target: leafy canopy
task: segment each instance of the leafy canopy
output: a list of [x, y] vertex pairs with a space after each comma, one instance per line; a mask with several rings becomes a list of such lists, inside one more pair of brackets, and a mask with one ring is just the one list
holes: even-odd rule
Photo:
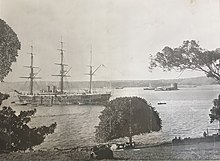
[[27, 125], [31, 120], [31, 116], [32, 116], [36, 113], [36, 109], [27, 111], [21, 111], [19, 115], [16, 115], [15, 111], [10, 107], [3, 107], [0, 111], [0, 150], [4, 150], [15, 151], [23, 150], [32, 149], [32, 147], [40, 144], [45, 140], [46, 135], [51, 134], [53, 133], [56, 127], [56, 123], [54, 123], [47, 127], [45, 126], [31, 128]]
[[148, 133], [152, 131], [159, 131], [161, 128], [161, 119], [159, 118], [159, 114], [155, 110], [147, 101], [141, 98], [135, 97], [121, 97], [110, 101], [103, 111], [102, 111], [100, 116], [99, 117], [100, 121], [98, 126], [96, 128], [96, 137], [97, 141], [101, 142], [105, 142], [110, 140], [115, 139], [122, 137], [128, 137], [130, 133], [129, 128], [130, 126], [131, 128], [131, 132], [132, 136], [144, 133]]
[[173, 69], [177, 71], [183, 71], [187, 69], [193, 70], [200, 71], [204, 72], [207, 76], [208, 77], [210, 77], [214, 79], [220, 83], [219, 65], [220, 53], [219, 49], [213, 50], [207, 50], [200, 47], [199, 43], [194, 40], [189, 41], [188, 39], [187, 41], [183, 41], [183, 43], [180, 47], [173, 48], [166, 46], [163, 48], [162, 52], [158, 52], [154, 57], [152, 55], [151, 58], [150, 65], [149, 69], [151, 70], [155, 68], [155, 67], [159, 67], [163, 69], [165, 71], [170, 71]]
[[220, 121], [220, 96], [219, 94], [218, 98], [213, 100], [213, 105], [215, 105], [211, 108], [213, 109], [210, 109], [210, 113], [211, 112], [209, 115], [211, 120], [210, 121], [211, 124], [214, 120]]
[[21, 47], [21, 45], [16, 34], [11, 28], [11, 27], [6, 24], [1, 18], [0, 20], [0, 81], [4, 81], [2, 80], [7, 76], [10, 71], [12, 71], [11, 67], [12, 63], [16, 61], [16, 57], [18, 56], [18, 51]]
[[[56, 127], [56, 123], [54, 123], [49, 126], [44, 126], [31, 128], [27, 125], [31, 121], [31, 117], [36, 113], [36, 109], [28, 111], [21, 111], [19, 115], [16, 115], [15, 111], [10, 107], [3, 107], [0, 111], [0, 151], [4, 150], [15, 151], [23, 150], [32, 149], [32, 147], [38, 145], [42, 143], [47, 135], [53, 133]], [[16, 57], [18, 56], [18, 49], [20, 49], [21, 45], [18, 39], [16, 34], [4, 21], [0, 19], [0, 82], [4, 79], [12, 69], [11, 68], [12, 63], [16, 61]], [[4, 94], [0, 92], [0, 106], [3, 100], [7, 99], [9, 96], [8, 94]]]

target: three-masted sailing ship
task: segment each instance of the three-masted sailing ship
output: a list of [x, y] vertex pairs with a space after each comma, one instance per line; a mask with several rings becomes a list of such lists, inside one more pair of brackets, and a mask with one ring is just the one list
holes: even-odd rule
[[49, 85], [47, 90], [39, 93], [34, 93], [33, 87], [34, 83], [33, 83], [35, 78], [36, 79], [39, 77], [36, 77], [38, 73], [34, 74], [33, 57], [33, 46], [31, 46], [31, 62], [30, 66], [28, 66], [30, 69], [30, 75], [27, 77], [21, 77], [30, 79], [30, 92], [25, 94], [22, 94], [21, 92], [15, 91], [18, 93], [18, 97], [20, 102], [24, 102], [29, 104], [40, 105], [70, 105], [74, 104], [93, 105], [105, 105], [109, 100], [111, 96], [111, 92], [100, 93], [96, 93], [92, 91], [92, 78], [95, 73], [102, 65], [98, 66], [93, 72], [93, 67], [91, 63], [91, 60], [90, 62], [89, 69], [90, 67], [89, 73], [90, 79], [89, 84], [89, 88], [88, 92], [79, 93], [75, 93], [67, 92], [64, 89], [64, 79], [65, 77], [69, 77], [69, 75], [67, 75], [70, 70], [66, 70], [65, 68], [66, 64], [64, 64], [64, 56], [63, 43], [61, 39], [61, 44], [60, 53], [61, 59], [60, 63], [55, 63], [55, 64], [60, 66], [60, 73], [57, 75], [52, 75], [60, 77], [60, 89], [58, 89], [55, 85], [51, 90]]

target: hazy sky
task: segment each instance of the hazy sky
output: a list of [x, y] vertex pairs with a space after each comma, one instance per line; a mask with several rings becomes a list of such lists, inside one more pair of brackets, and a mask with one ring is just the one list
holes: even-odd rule
[[61, 36], [63, 37], [65, 51], [65, 61], [73, 69], [69, 72], [72, 77], [68, 80], [88, 80], [88, 76], [84, 75], [88, 70], [90, 46], [93, 50], [93, 65], [105, 64], [106, 68], [101, 68], [97, 72], [93, 80], [136, 79], [154, 79], [171, 78], [194, 77], [202, 74], [201, 73], [191, 72], [185, 72], [179, 77], [180, 73], [172, 72], [165, 73], [160, 70], [156, 70], [152, 73], [148, 72], [149, 58], [149, 54], [155, 54], [159, 51], [166, 45], [173, 47], [179, 46], [185, 39], [195, 39], [199, 41], [202, 47], [209, 49], [214, 49], [220, 47], [220, 13], [219, 0], [0, 0], [0, 17], [8, 23], [17, 34], [22, 45], [17, 62], [13, 64], [13, 70], [5, 80], [8, 81], [23, 80], [18, 77], [28, 75], [29, 70], [22, 66], [30, 64], [30, 57], [26, 53], [30, 52], [30, 45], [33, 40], [35, 57], [34, 64], [40, 67], [41, 71], [39, 75], [44, 80], [57, 80], [59, 79], [50, 75], [59, 73], [59, 67], [53, 63], [60, 61], [60, 54], [58, 50]]

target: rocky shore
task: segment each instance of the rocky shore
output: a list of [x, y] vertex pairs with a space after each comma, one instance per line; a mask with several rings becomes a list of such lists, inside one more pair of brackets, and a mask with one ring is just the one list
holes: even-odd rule
[[[125, 150], [118, 151], [114, 151], [114, 160], [220, 160], [220, 142], [213, 142], [211, 143], [203, 143], [188, 145], [165, 145], [149, 147], [145, 148]], [[90, 160], [90, 152], [80, 151], [67, 151], [63, 150], [59, 151], [51, 150], [53, 151], [37, 151], [25, 153], [16, 153], [0, 154], [0, 160], [3, 161], [32, 161], [73, 161], [71, 160], [84, 161]]]

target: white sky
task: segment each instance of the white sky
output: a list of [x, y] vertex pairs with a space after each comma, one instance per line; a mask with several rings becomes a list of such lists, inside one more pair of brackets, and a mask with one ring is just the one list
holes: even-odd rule
[[30, 71], [22, 66], [30, 64], [30, 57], [26, 53], [30, 52], [30, 44], [33, 39], [35, 58], [35, 65], [41, 68], [40, 76], [45, 80], [57, 80], [59, 79], [50, 75], [59, 73], [59, 67], [53, 64], [60, 61], [60, 55], [58, 49], [60, 45], [59, 42], [62, 35], [65, 45], [65, 61], [73, 69], [69, 72], [72, 77], [68, 80], [88, 80], [88, 76], [84, 75], [88, 70], [90, 46], [92, 45], [93, 51], [93, 65], [105, 64], [106, 68], [102, 68], [96, 72], [95, 80], [104, 80], [151, 79], [177, 78], [188, 77], [193, 77], [204, 74], [193, 72], [185, 72], [179, 77], [180, 73], [172, 72], [162, 72], [162, 70], [156, 70], [151, 73], [148, 71], [149, 59], [149, 54], [155, 54], [163, 49], [165, 45], [173, 47], [180, 46], [185, 39], [193, 39], [198, 40], [203, 48], [210, 49], [214, 49], [220, 47], [220, 13], [219, 0], [0, 0], [0, 17], [8, 23], [13, 29], [17, 33], [22, 45], [17, 62], [13, 64], [13, 70], [6, 79], [6, 81], [23, 81], [18, 76], [27, 76]]

